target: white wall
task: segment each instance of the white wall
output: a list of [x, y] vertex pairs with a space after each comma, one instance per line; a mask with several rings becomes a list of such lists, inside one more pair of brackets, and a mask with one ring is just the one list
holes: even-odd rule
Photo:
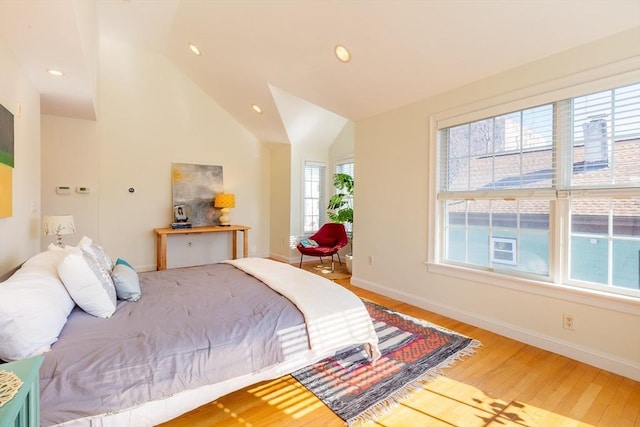
[[[230, 212], [231, 223], [252, 226], [249, 235], [249, 256], [267, 256], [269, 247], [269, 196], [270, 164], [269, 151], [190, 80], [161, 55], [103, 40], [100, 53], [98, 138], [99, 142], [99, 240], [112, 257], [124, 257], [140, 269], [155, 269], [155, 227], [167, 227], [172, 220], [171, 162], [217, 165], [223, 165], [224, 191], [236, 194], [236, 208]], [[168, 244], [168, 267], [219, 261], [230, 257], [230, 234], [215, 234], [170, 236]], [[128, 188], [136, 188], [134, 193], [129, 193]]]
[[[335, 193], [335, 189], [333, 186], [333, 176], [337, 162], [348, 159], [354, 159], [354, 168], [357, 168], [357, 162], [355, 162], [354, 154], [355, 134], [355, 123], [349, 120], [331, 146], [329, 152], [330, 163], [327, 170], [327, 197], [327, 205], [329, 200]], [[352, 252], [352, 245], [350, 244], [340, 250], [339, 253], [342, 262], [344, 263], [346, 258], [344, 256]]]
[[0, 103], [14, 114], [14, 142], [15, 166], [13, 170], [13, 217], [0, 218], [0, 274], [19, 264], [40, 250], [40, 214], [40, 104], [39, 95], [20, 68], [17, 61], [0, 38]]
[[97, 115], [97, 90], [98, 68], [99, 43], [97, 9], [97, 2], [81, 0], [74, 0], [74, 6], [78, 27], [78, 33], [80, 38], [84, 60], [91, 87], [94, 115], [93, 119]]
[[[331, 163], [328, 167], [329, 174], [328, 175], [328, 186], [332, 188], [333, 179], [332, 179], [336, 164], [339, 161], [354, 157], [355, 127], [355, 123], [352, 121], [348, 121], [329, 149], [329, 158]], [[330, 188], [330, 194], [333, 195], [333, 190]]]
[[[112, 257], [123, 257], [141, 271], [155, 269], [155, 235], [152, 228], [168, 226], [172, 219], [171, 162], [222, 165], [225, 191], [236, 193], [236, 207], [230, 214], [232, 223], [249, 225], [249, 256], [267, 256], [269, 247], [270, 152], [178, 70], [160, 55], [103, 40], [101, 44], [98, 89], [98, 121], [94, 122], [47, 116], [43, 116], [43, 177], [42, 200], [46, 213], [69, 213], [74, 215], [78, 230], [75, 236], [64, 239], [73, 245], [84, 233], [98, 241]], [[231, 252], [231, 235], [226, 233], [171, 236], [168, 241], [168, 267], [200, 264], [228, 259]], [[55, 196], [55, 185], [90, 186], [91, 194], [83, 195], [74, 192], [69, 196]], [[244, 249], [239, 238], [239, 253]]]
[[[98, 180], [98, 145], [97, 122], [46, 115], [41, 116], [42, 139], [42, 182], [41, 195], [43, 216], [73, 214], [76, 228], [75, 235], [63, 236], [64, 244], [75, 245], [83, 235], [98, 237], [98, 198], [100, 191]], [[56, 186], [71, 186], [71, 195], [57, 195]], [[44, 248], [55, 240], [55, 236], [43, 236], [41, 248]], [[76, 192], [76, 187], [87, 187], [91, 190], [88, 194]]]
[[[293, 148], [289, 146], [268, 148], [259, 143], [214, 102], [161, 56], [103, 39], [100, 46], [99, 86], [97, 109], [100, 113], [96, 122], [47, 116], [43, 118], [43, 146], [47, 160], [43, 166], [43, 203], [48, 214], [69, 213], [74, 215], [78, 229], [76, 235], [66, 237], [65, 242], [74, 244], [82, 235], [89, 235], [103, 245], [113, 257], [124, 257], [141, 270], [155, 269], [155, 238], [152, 228], [167, 226], [171, 219], [171, 189], [170, 166], [172, 162], [223, 164], [225, 190], [236, 193], [238, 206], [231, 212], [232, 222], [249, 225], [250, 255], [269, 256], [286, 261], [296, 261], [298, 252], [289, 247], [290, 236], [301, 235], [301, 174], [305, 160], [326, 162], [329, 173], [335, 161], [327, 151], [327, 142], [320, 148], [304, 144]], [[229, 254], [230, 241], [227, 235], [178, 235], [169, 238], [168, 267], [196, 264], [225, 259]], [[340, 133], [331, 149], [341, 158], [347, 153], [353, 153], [353, 124], [349, 123]], [[57, 196], [54, 190], [56, 185], [91, 186], [92, 192], [88, 195]], [[45, 237], [42, 242], [48, 244], [53, 238]], [[127, 192], [130, 187], [136, 188], [134, 193]]]
[[[431, 116], [456, 107], [470, 104], [640, 55], [640, 28], [521, 67], [459, 89], [356, 123], [357, 190], [355, 200], [356, 221], [353, 228], [358, 241], [354, 248], [353, 283], [544, 348], [635, 378], [640, 380], [640, 306], [636, 303], [615, 303], [602, 298], [602, 304], [593, 304], [594, 300], [563, 292], [540, 294], [429, 272], [426, 264], [429, 235], [428, 225], [434, 212], [429, 211], [430, 173], [430, 152], [429, 121]], [[576, 332], [562, 329], [562, 312], [575, 314]], [[381, 206], [382, 195], [388, 192], [399, 192], [398, 203], [393, 206]], [[370, 255], [375, 257], [373, 265], [367, 263]]]
[[289, 262], [291, 249], [290, 247], [291, 183], [291, 146], [288, 144], [271, 144], [271, 180], [270, 184], [271, 188], [270, 217], [270, 257], [285, 262]]

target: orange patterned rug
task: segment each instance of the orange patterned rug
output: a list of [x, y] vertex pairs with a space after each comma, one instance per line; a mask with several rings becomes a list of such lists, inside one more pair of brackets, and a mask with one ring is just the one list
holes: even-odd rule
[[463, 357], [474, 354], [479, 342], [433, 324], [402, 314], [368, 301], [364, 301], [375, 326], [382, 357], [372, 365], [361, 346], [350, 348], [310, 366], [297, 371], [291, 375], [318, 397], [336, 414], [350, 425], [364, 421], [373, 420], [410, 395], [412, 391], [420, 388], [422, 382], [432, 380], [441, 374], [441, 369], [449, 366]]

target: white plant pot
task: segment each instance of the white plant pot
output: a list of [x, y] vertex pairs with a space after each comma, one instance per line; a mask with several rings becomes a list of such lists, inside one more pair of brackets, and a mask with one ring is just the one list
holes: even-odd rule
[[348, 254], [346, 255], [345, 256], [345, 260], [347, 271], [350, 273], [352, 273], [352, 265], [353, 255], [349, 254]]

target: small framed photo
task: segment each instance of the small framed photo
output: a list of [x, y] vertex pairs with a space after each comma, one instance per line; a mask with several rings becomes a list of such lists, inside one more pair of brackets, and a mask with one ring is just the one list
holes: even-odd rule
[[490, 237], [490, 254], [491, 262], [512, 265], [517, 265], [517, 238]]
[[174, 223], [186, 223], [190, 221], [190, 213], [188, 207], [189, 206], [181, 205], [175, 205], [174, 208]]

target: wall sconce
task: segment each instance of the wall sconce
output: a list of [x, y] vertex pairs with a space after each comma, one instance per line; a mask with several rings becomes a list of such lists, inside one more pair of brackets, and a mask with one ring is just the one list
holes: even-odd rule
[[215, 195], [214, 206], [216, 208], [221, 208], [220, 225], [223, 226], [230, 226], [230, 220], [229, 216], [230, 208], [235, 208], [235, 195], [230, 193], [219, 193]]
[[45, 216], [43, 220], [43, 235], [56, 235], [56, 245], [63, 248], [62, 235], [71, 234], [75, 233], [75, 227], [73, 217], [72, 215], [64, 215], [60, 216]]

